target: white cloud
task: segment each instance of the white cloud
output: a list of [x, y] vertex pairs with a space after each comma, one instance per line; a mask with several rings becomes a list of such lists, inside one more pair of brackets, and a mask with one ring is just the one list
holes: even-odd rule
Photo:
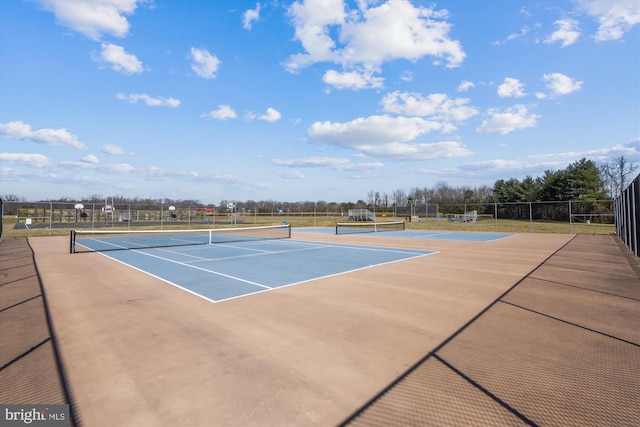
[[414, 78], [413, 73], [410, 71], [406, 71], [401, 74], [400, 79], [406, 82], [409, 82], [413, 80]]
[[183, 180], [208, 182], [213, 181], [224, 181], [228, 183], [234, 180], [232, 177], [219, 175], [202, 175], [197, 172], [191, 171], [174, 171], [154, 166], [136, 166], [125, 163], [116, 163], [106, 164], [100, 163], [97, 157], [90, 155], [82, 158], [80, 161], [63, 161], [59, 162], [59, 166], [71, 170], [75, 169], [90, 170], [106, 174], [133, 174], [142, 178], [152, 180], [158, 180], [170, 178], [183, 179]]
[[298, 180], [303, 179], [306, 177], [299, 171], [295, 170], [291, 171], [287, 170], [288, 171], [281, 171], [277, 173], [281, 178], [285, 179]]
[[46, 144], [52, 146], [69, 146], [78, 149], [82, 149], [86, 148], [84, 144], [78, 140], [76, 136], [70, 133], [65, 129], [55, 129], [47, 128], [33, 131], [30, 125], [26, 124], [21, 121], [13, 121], [5, 124], [0, 123], [0, 133], [20, 140], [27, 139], [32, 141]]
[[514, 33], [509, 34], [505, 40], [492, 42], [493, 45], [501, 45], [505, 44], [509, 41], [511, 41], [521, 37], [523, 37], [529, 33], [531, 29], [527, 26], [523, 26], [525, 27], [521, 28], [520, 32]]
[[524, 86], [518, 79], [510, 78], [505, 78], [503, 83], [498, 86], [497, 92], [500, 97], [522, 97], [527, 95], [523, 90]]
[[135, 166], [124, 163], [114, 164], [102, 164], [98, 161], [91, 161], [91, 159], [84, 158], [79, 161], [63, 161], [59, 162], [60, 166], [67, 169], [87, 169], [107, 173], [134, 173], [140, 171]]
[[92, 154], [89, 154], [81, 159], [82, 161], [93, 164], [97, 164], [100, 163], [98, 157]]
[[308, 131], [309, 138], [318, 143], [327, 144], [360, 151], [366, 155], [377, 157], [412, 160], [419, 160], [448, 157], [458, 157], [467, 156], [472, 153], [458, 142], [452, 142], [448, 141], [429, 144], [412, 143], [414, 139], [429, 132], [447, 130], [446, 126], [439, 122], [425, 120], [421, 118], [393, 117], [385, 115], [356, 119], [347, 123], [319, 122], [313, 123]]
[[599, 23], [599, 27], [594, 39], [598, 41], [608, 41], [621, 39], [624, 35], [624, 33], [630, 31], [632, 27], [640, 23], [640, 8], [637, 0], [577, 0], [582, 10], [586, 11], [587, 14], [597, 19]]
[[469, 99], [461, 98], [451, 99], [447, 94], [431, 94], [425, 97], [419, 94], [402, 92], [395, 91], [384, 96], [381, 102], [385, 111], [399, 114], [424, 117], [430, 117], [437, 120], [444, 120], [463, 121], [478, 114], [478, 110], [473, 107], [468, 106]]
[[549, 74], [543, 74], [542, 80], [546, 83], [546, 87], [551, 90], [553, 95], [565, 95], [576, 91], [580, 89], [583, 83], [582, 81], [577, 81], [563, 74], [559, 73], [551, 73]]
[[460, 169], [465, 170], [485, 170], [495, 172], [501, 172], [518, 171], [529, 168], [531, 166], [526, 163], [520, 160], [512, 160], [495, 159], [491, 160], [470, 163], [460, 166]]
[[116, 96], [117, 99], [127, 101], [128, 103], [135, 104], [140, 100], [145, 102], [147, 106], [159, 106], [176, 107], [180, 105], [181, 101], [173, 98], [169, 98], [157, 97], [154, 98], [146, 94], [132, 94], [126, 95], [119, 92]]
[[47, 168], [52, 166], [51, 162], [45, 155], [39, 154], [17, 153], [0, 153], [0, 160], [13, 163], [20, 164], [36, 168]]
[[428, 160], [442, 158], [451, 158], [466, 157], [474, 154], [458, 141], [444, 141], [433, 143], [393, 143], [381, 145], [370, 145], [366, 144], [356, 147], [365, 154], [370, 156], [384, 158], [409, 161], [414, 160]]
[[272, 163], [279, 166], [301, 168], [310, 168], [323, 167], [338, 171], [357, 171], [378, 169], [384, 166], [383, 164], [378, 162], [374, 163], [360, 163], [354, 164], [349, 159], [326, 157], [308, 157], [310, 158], [292, 159], [273, 159]]
[[104, 62], [110, 64], [111, 68], [117, 72], [129, 75], [133, 74], [142, 73], [144, 70], [141, 60], [140, 62], [135, 55], [127, 53], [122, 46], [112, 44], [104, 43], [101, 46], [101, 51], [98, 55], [94, 52], [92, 59], [97, 62]]
[[273, 159], [272, 163], [279, 166], [292, 167], [326, 167], [335, 168], [351, 162], [347, 159], [341, 158], [319, 157], [308, 157], [310, 158], [296, 159]]
[[472, 177], [490, 177], [493, 179], [503, 178], [506, 176], [533, 176], [542, 175], [544, 170], [555, 170], [563, 168], [568, 165], [568, 161], [555, 161], [553, 160], [541, 161], [529, 158], [524, 160], [516, 159], [510, 160], [498, 159], [468, 163], [459, 166], [458, 174], [463, 176]]
[[281, 117], [281, 113], [276, 110], [270, 107], [266, 109], [266, 114], [258, 116], [257, 119], [260, 120], [269, 122], [273, 122], [278, 121]]
[[292, 18], [295, 29], [295, 38], [301, 42], [306, 53], [293, 55], [286, 64], [288, 70], [293, 72], [317, 62], [339, 62], [340, 54], [334, 51], [335, 43], [330, 34], [330, 28], [344, 24], [345, 15], [345, 6], [343, 0], [325, 0], [327, 1], [301, 3], [296, 0], [290, 7], [288, 13]]
[[355, 119], [345, 123], [324, 121], [313, 123], [308, 131], [311, 138], [318, 141], [346, 147], [367, 143], [372, 144], [381, 144], [410, 141], [423, 134], [442, 129], [442, 125], [438, 122], [425, 120], [421, 118], [393, 117], [386, 115]]
[[145, 166], [147, 167], [142, 167], [136, 170], [136, 172], [139, 176], [143, 176], [147, 179], [151, 179], [152, 180], [164, 178], [174, 176], [181, 175], [181, 174], [167, 170], [166, 169], [154, 166]]
[[473, 82], [464, 80], [464, 81], [461, 82], [457, 89], [459, 93], [460, 92], [465, 92], [469, 90], [471, 88], [475, 87], [475, 85]]
[[109, 168], [109, 165], [101, 165], [97, 157], [93, 155], [89, 155], [84, 157], [79, 161], [63, 161], [59, 162], [60, 166], [67, 168], [77, 168], [93, 170], [101, 170], [103, 171], [107, 168]]
[[460, 46], [459, 42], [449, 38], [450, 24], [445, 21], [449, 14], [445, 10], [437, 11], [432, 8], [416, 7], [406, 0], [391, 0], [377, 7], [365, 9], [366, 2], [362, 2], [361, 15], [355, 19], [350, 19], [342, 29], [342, 37], [349, 42], [342, 56], [349, 61], [361, 61], [365, 63], [379, 64], [383, 62], [398, 59], [417, 60], [427, 55], [446, 59], [448, 67], [456, 67], [460, 65], [466, 56]]
[[139, 173], [145, 168], [141, 168], [125, 163], [100, 163], [100, 160], [96, 156], [90, 155], [84, 157], [78, 161], [67, 160], [59, 162], [59, 165], [66, 169], [77, 169], [92, 170], [109, 174], [114, 173]]
[[636, 162], [640, 161], [640, 149], [632, 143], [628, 143], [626, 144], [617, 144], [608, 149], [604, 149], [597, 153], [598, 157], [601, 161], [613, 161], [617, 158], [623, 156], [632, 161]]
[[[84, 175], [74, 175], [71, 179], [72, 182], [82, 185], [86, 185], [101, 186], [96, 188], [104, 187], [105, 181], [103, 177]], [[133, 186], [129, 187], [129, 188], [133, 189]]]
[[561, 47], [565, 47], [574, 44], [580, 36], [579, 23], [574, 19], [563, 19], [553, 22], [559, 28], [549, 36], [543, 43], [550, 44], [557, 42], [561, 42]]
[[77, 0], [35, 0], [47, 10], [53, 12], [58, 22], [62, 25], [77, 31], [94, 40], [99, 40], [102, 34], [108, 34], [117, 37], [123, 37], [128, 34], [130, 25], [124, 15], [133, 14], [140, 0], [93, 0], [89, 1]]
[[190, 56], [193, 62], [190, 68], [199, 76], [208, 79], [216, 78], [216, 74], [219, 68], [221, 61], [216, 56], [212, 55], [205, 49], [200, 49], [192, 47], [190, 50]]
[[219, 105], [217, 110], [213, 110], [209, 112], [206, 116], [216, 119], [223, 120], [232, 119], [237, 117], [236, 112], [228, 105]]
[[[39, 162], [40, 161], [36, 160], [33, 164], [20, 162], [15, 162], [21, 166], [15, 168], [0, 166], [0, 178], [5, 182], [18, 182], [27, 183], [27, 188], [32, 187], [34, 182], [42, 182], [47, 184], [59, 182], [59, 177], [56, 173], [51, 171], [51, 167], [47, 166], [38, 166]], [[33, 167], [25, 170], [24, 165], [33, 166]], [[0, 161], [2, 155], [0, 153]], [[38, 188], [42, 188], [39, 185]]]
[[356, 172], [363, 171], [374, 170], [382, 168], [385, 164], [378, 162], [374, 162], [370, 163], [352, 163], [345, 165], [338, 169], [339, 170], [347, 171], [351, 172], [355, 171]]
[[488, 113], [490, 118], [483, 121], [482, 125], [475, 131], [480, 134], [489, 133], [494, 133], [507, 134], [516, 130], [537, 126], [537, 119], [541, 116], [531, 113], [529, 113], [526, 106], [520, 104], [504, 110], [494, 109], [489, 109]]
[[323, 81], [327, 84], [339, 89], [350, 89], [354, 90], [376, 88], [381, 88], [383, 85], [384, 79], [379, 77], [374, 77], [372, 71], [366, 71], [362, 72], [358, 71], [340, 72], [333, 70], [328, 70], [323, 77]]
[[244, 117], [248, 120], [260, 120], [270, 122], [274, 122], [280, 119], [282, 114], [273, 108], [268, 107], [265, 114], [259, 115], [252, 112], [247, 112]]
[[243, 28], [247, 30], [251, 30], [253, 22], [259, 20], [260, 11], [261, 7], [260, 3], [257, 3], [255, 9], [250, 9], [245, 11], [243, 15]]
[[633, 140], [626, 143], [614, 145], [610, 147], [590, 150], [540, 154], [529, 156], [533, 159], [537, 159], [549, 161], [566, 161], [566, 159], [574, 160], [578, 160], [582, 158], [588, 158], [602, 162], [610, 161], [618, 157], [623, 156], [630, 160], [635, 161], [640, 160], [640, 152], [639, 148], [634, 140]]
[[325, 83], [336, 84], [338, 88], [362, 88], [362, 82], [368, 82], [367, 87], [379, 87], [380, 81], [366, 76], [370, 73], [378, 72], [383, 63], [400, 59], [416, 61], [426, 56], [433, 56], [437, 62], [444, 60], [447, 67], [458, 67], [466, 56], [459, 42], [449, 37], [451, 26], [446, 20], [449, 13], [445, 10], [435, 10], [435, 6], [429, 7], [415, 6], [406, 0], [389, 0], [375, 7], [368, 7], [373, 2], [363, 1], [358, 2], [358, 9], [349, 10], [343, 0], [316, 1], [294, 2], [289, 10], [295, 30], [295, 38], [301, 42], [304, 52], [291, 56], [286, 64], [287, 71], [296, 72], [305, 67], [318, 62], [329, 62], [342, 65], [343, 72], [333, 71], [324, 75]]
[[135, 153], [126, 151], [124, 148], [111, 144], [106, 144], [102, 146], [101, 151], [107, 154], [112, 155], [135, 155]]
[[555, 170], [567, 167], [570, 163], [578, 160], [582, 158], [589, 158], [595, 161], [603, 162], [610, 161], [622, 155], [629, 159], [640, 159], [640, 152], [637, 148], [629, 144], [618, 144], [608, 148], [580, 151], [556, 152], [532, 155], [528, 156], [523, 159], [513, 159], [509, 160], [501, 159], [496, 159], [469, 163], [458, 166], [462, 173], [469, 173], [476, 176], [495, 176], [497, 172], [504, 177], [508, 174], [529, 175], [541, 175], [546, 170]]

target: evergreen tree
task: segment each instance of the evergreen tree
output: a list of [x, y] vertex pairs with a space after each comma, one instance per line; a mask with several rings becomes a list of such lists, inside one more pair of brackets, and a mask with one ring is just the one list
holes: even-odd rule
[[569, 165], [565, 171], [566, 182], [568, 186], [567, 196], [569, 200], [602, 200], [608, 197], [605, 188], [605, 183], [601, 175], [601, 171], [593, 161], [584, 158]]

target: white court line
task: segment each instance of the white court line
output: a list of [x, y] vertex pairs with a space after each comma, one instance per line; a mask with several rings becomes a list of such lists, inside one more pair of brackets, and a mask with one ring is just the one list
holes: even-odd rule
[[[186, 257], [192, 258], [196, 258], [199, 260], [205, 261], [209, 259], [189, 254], [184, 252], [180, 252], [175, 250], [171, 250], [163, 248], [146, 248], [144, 249], [151, 250], [157, 250], [163, 252], [171, 253], [176, 255], [180, 255]], [[192, 262], [197, 262], [195, 261], [191, 261]], [[189, 261], [185, 261], [185, 262], [189, 262]]]
[[[406, 254], [417, 255], [424, 255], [424, 252], [428, 252], [427, 255], [434, 251], [422, 250], [405, 250], [399, 249], [381, 248], [369, 247], [347, 246], [343, 246], [350, 249], [365, 251], [381, 252], [390, 253]], [[406, 258], [409, 259], [411, 258]]]
[[102, 252], [98, 252], [100, 256], [104, 256], [114, 261], [122, 264], [128, 267], [148, 275], [168, 284], [178, 288], [191, 294], [206, 300], [213, 303], [219, 302], [205, 296], [168, 280], [160, 276], [158, 276], [147, 271], [134, 266], [118, 259], [112, 257]]
[[[273, 250], [272, 251], [246, 248], [231, 245], [215, 244], [215, 246], [229, 247], [235, 249], [254, 251], [258, 253], [208, 258], [160, 248], [152, 248], [157, 250], [182, 255], [196, 259], [189, 261], [182, 261], [185, 263], [191, 263], [226, 260], [249, 258], [275, 254], [298, 253], [312, 250], [327, 249], [334, 249], [338, 248], [362, 251], [371, 251], [387, 253], [408, 254], [410, 255], [421, 254], [421, 250], [411, 251], [398, 249], [382, 248], [363, 246], [359, 246], [340, 244], [321, 244], [298, 241], [277, 242], [282, 246], [305, 246], [305, 249]], [[200, 250], [203, 248], [194, 248], [194, 250]]]
[[[173, 260], [152, 254], [140, 251], [141, 250], [132, 249], [133, 252], [170, 262], [176, 264], [186, 267], [191, 268], [213, 274], [228, 278], [253, 285], [268, 289], [272, 289], [271, 287], [262, 284], [226, 274], [212, 270], [207, 269], [182, 262]], [[123, 261], [119, 261], [126, 265], [130, 265]], [[111, 257], [105, 254], [105, 256]], [[137, 268], [132, 266], [133, 268]]]
[[[230, 300], [273, 290], [305, 283], [312, 281], [336, 276], [366, 269], [422, 257], [439, 253], [439, 251], [423, 251], [423, 253], [416, 251], [391, 250], [383, 248], [368, 247], [338, 244], [332, 244], [320, 245], [310, 242], [294, 241], [278, 242], [280, 243], [307, 246], [313, 246], [308, 249], [273, 252], [273, 253], [290, 252], [302, 252], [307, 250], [341, 248], [360, 250], [407, 254], [414, 255], [409, 257], [397, 260], [374, 264], [324, 276], [317, 277], [293, 283], [272, 287], [255, 282], [183, 262], [176, 261], [156, 255], [144, 252], [138, 249], [131, 249], [131, 251], [136, 253], [166, 261], [186, 267], [202, 271], [259, 287], [264, 289], [258, 291], [246, 293], [232, 297], [218, 300], [214, 300], [147, 271], [112, 257], [107, 254], [102, 252], [97, 252], [100, 254], [143, 273], [211, 302], [216, 303]], [[243, 255], [238, 257], [252, 257], [265, 255], [267, 254], [254, 254], [250, 255]]]
[[[194, 247], [195, 245], [181, 247], [185, 251], [172, 250], [165, 248], [140, 248], [138, 249], [152, 250], [180, 255], [191, 258], [196, 258], [192, 261], [183, 261], [184, 263], [226, 260], [241, 258], [247, 258], [265, 255], [289, 253], [294, 253], [325, 248], [330, 246], [317, 245], [304, 249], [272, 250], [267, 250], [243, 247], [236, 246], [232, 244], [217, 244], [216, 244], [203, 247], [203, 246]], [[230, 248], [240, 250], [252, 251], [251, 254], [229, 256], [225, 256], [209, 258], [190, 254], [189, 251], [202, 251], [212, 246], [217, 247]], [[289, 242], [270, 242], [286, 247]], [[255, 244], [259, 242], [251, 242]]]
[[517, 234], [514, 233], [514, 234], [507, 235], [502, 237], [490, 240], [485, 241], [487, 242], [490, 242], [497, 241], [513, 237], [515, 237]]
[[451, 232], [440, 232], [434, 233], [424, 232], [426, 233], [413, 234], [412, 237], [415, 238], [427, 238], [440, 236], [451, 235], [455, 233]]
[[202, 258], [200, 260], [188, 261], [184, 261], [189, 263], [212, 261], [229, 260], [247, 258], [255, 258], [263, 256], [278, 254], [293, 253], [298, 253], [315, 250], [324, 249], [320, 247], [316, 247], [316, 248], [296, 249], [277, 251], [263, 251], [259, 253], [255, 253], [239, 255], [223, 257], [209, 258], [210, 259]]
[[317, 277], [297, 282], [287, 284], [271, 288], [235, 296], [215, 301], [218, 302], [222, 302], [240, 298], [275, 290], [298, 285], [318, 280], [339, 276], [345, 274], [363, 270], [371, 268], [395, 263], [426, 256], [438, 254], [440, 251], [432, 251], [434, 252], [419, 254], [415, 256], [386, 262], [362, 267], [356, 268], [354, 269]]
[[[415, 234], [410, 237], [415, 238], [420, 238], [425, 239], [434, 238], [437, 240], [438, 236], [454, 235], [458, 234], [475, 233], [472, 235], [483, 235], [481, 234], [474, 234], [478, 232], [437, 232], [439, 233], [420, 232], [419, 234]], [[513, 237], [518, 234], [510, 234], [494, 232], [497, 234], [507, 234], [501, 237], [497, 237], [489, 238], [485, 240], [478, 240], [462, 239], [459, 241], [474, 243], [485, 243], [497, 241], [504, 239]], [[489, 234], [493, 234], [495, 233], [487, 233]], [[445, 238], [444, 240], [449, 240]]]
[[[127, 250], [129, 249], [133, 250], [138, 249], [152, 249], [153, 247], [143, 245], [135, 241], [119, 240], [123, 243], [128, 243], [130, 246], [124, 246], [113, 243], [113, 242], [95, 238], [90, 238], [88, 239], [82, 239], [101, 243], [114, 248]], [[182, 245], [171, 245], [174, 246], [187, 246], [202, 245], [206, 245], [207, 243], [199, 241], [188, 240], [172, 238], [171, 240], [182, 243]], [[82, 244], [80, 240], [75, 243], [91, 250], [95, 252], [100, 252], [103, 250], [98, 250], [94, 249], [89, 246]]]
[[[90, 240], [96, 242], [102, 243], [115, 248], [124, 249], [129, 249], [125, 246], [117, 245], [111, 242], [93, 238], [92, 238], [88, 240]], [[88, 248], [95, 251], [97, 251], [96, 250], [89, 247]], [[86, 245], [80, 245], [87, 247]], [[78, 244], [78, 243], [76, 240], [76, 244]]]
[[319, 244], [315, 242], [291, 241], [290, 244], [313, 245], [319, 246], [323, 248], [343, 248], [359, 250], [367, 251], [386, 252], [390, 253], [411, 254], [421, 254], [421, 252], [430, 252], [432, 251], [417, 249], [413, 250], [405, 249], [391, 248], [387, 248], [371, 246], [357, 245], [353, 245], [337, 243]]

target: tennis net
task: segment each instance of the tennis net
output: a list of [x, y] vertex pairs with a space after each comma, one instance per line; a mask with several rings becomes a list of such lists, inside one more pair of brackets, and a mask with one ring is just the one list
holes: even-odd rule
[[291, 224], [284, 225], [232, 228], [189, 230], [72, 230], [70, 237], [70, 253], [152, 248], [239, 242], [243, 241], [291, 238]]
[[405, 230], [405, 221], [390, 221], [386, 222], [345, 222], [336, 224], [336, 234], [341, 234], [364, 233], [373, 232], [392, 231]]

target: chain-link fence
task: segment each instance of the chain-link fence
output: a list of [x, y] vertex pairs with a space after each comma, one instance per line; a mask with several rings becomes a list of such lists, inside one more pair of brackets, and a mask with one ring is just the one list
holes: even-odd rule
[[188, 224], [201, 222], [206, 223], [209, 212], [204, 208], [190, 206], [178, 208], [173, 206], [155, 205], [110, 204], [51, 202], [20, 202], [4, 201], [2, 214], [6, 224], [13, 223], [15, 228], [82, 228], [89, 227], [93, 228], [121, 226], [127, 226], [132, 224], [143, 225], [156, 225], [165, 223], [169, 224], [173, 223]]
[[587, 228], [583, 226], [593, 225], [592, 229], [602, 226], [612, 232], [615, 219], [614, 214], [613, 201], [609, 200], [600, 201], [596, 200], [583, 201], [507, 203], [491, 203], [479, 204], [475, 203], [459, 204], [416, 204], [394, 208], [392, 212], [380, 211], [377, 216], [378, 219], [386, 214], [391, 216], [404, 218], [408, 221], [434, 223], [444, 228], [446, 223], [455, 223], [467, 225], [483, 222], [484, 226], [475, 228], [486, 230], [493, 228], [497, 231], [551, 231], [555, 230], [571, 233]]
[[[96, 228], [114, 227], [123, 228], [210, 228], [229, 226], [272, 225], [287, 222], [296, 227], [325, 226], [335, 226], [336, 222], [348, 221], [348, 211], [337, 205], [320, 209], [311, 207], [304, 211], [244, 204], [240, 207], [218, 208], [188, 205], [173, 206], [159, 203], [123, 204], [56, 202], [27, 202], [4, 201], [2, 208], [5, 229], [21, 229]], [[468, 231], [543, 232], [578, 233], [614, 233], [614, 204], [612, 200], [592, 201], [462, 204], [445, 204], [427, 203], [388, 207], [369, 207], [377, 222], [407, 220], [411, 229], [459, 229]]]

